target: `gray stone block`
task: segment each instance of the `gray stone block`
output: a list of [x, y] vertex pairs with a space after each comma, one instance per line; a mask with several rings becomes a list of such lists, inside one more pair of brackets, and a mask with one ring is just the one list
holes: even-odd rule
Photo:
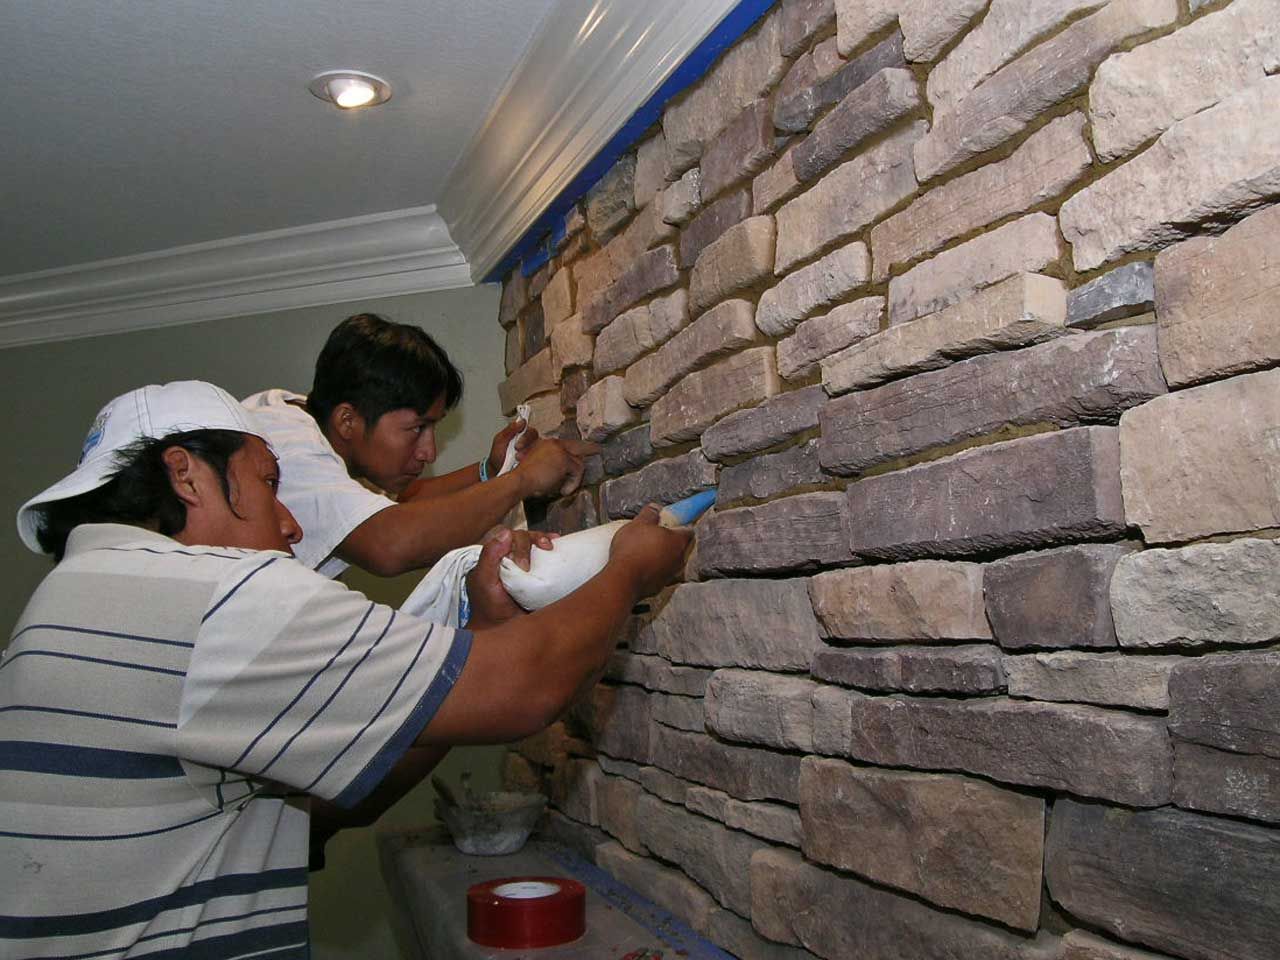
[[792, 156], [793, 168], [797, 179], [802, 183], [814, 180], [833, 167], [848, 153], [920, 106], [922, 100], [915, 77], [908, 69], [885, 68], [879, 71], [847, 94], [815, 127], [812, 133], [794, 149]]
[[991, 695], [1005, 692], [1006, 683], [1001, 657], [997, 648], [983, 645], [966, 645], [953, 647], [895, 647], [879, 649], [827, 649], [816, 652], [811, 670], [815, 678], [845, 686], [874, 692], [959, 695]]
[[761, 505], [715, 512], [707, 516], [699, 529], [698, 554], [701, 572], [705, 575], [726, 576], [797, 572], [838, 565], [853, 565], [855, 559], [849, 548], [848, 517], [844, 495], [837, 493], [811, 493], [793, 496]]
[[609, 520], [634, 517], [647, 503], [669, 504], [715, 485], [717, 470], [716, 466], [705, 458], [699, 448], [687, 454], [651, 463], [635, 473], [605, 482], [601, 489], [601, 503], [605, 515]]
[[1280, 880], [1280, 832], [1237, 822], [1173, 810], [1130, 811], [1061, 799], [1055, 804], [1046, 845], [1046, 878], [1051, 896], [1076, 917], [1115, 936], [1192, 960], [1273, 960], [1280, 937], [1280, 912], [1275, 909], [1274, 892]]
[[801, 488], [820, 485], [829, 479], [819, 466], [817, 441], [809, 441], [774, 454], [762, 455], [722, 469], [719, 481], [717, 503], [727, 505], [743, 499], [766, 500], [788, 492], [795, 492]]
[[658, 727], [654, 731], [654, 757], [653, 764], [683, 779], [716, 788], [742, 800], [777, 800], [794, 804], [798, 802], [799, 757], [752, 747], [729, 745], [704, 735]]
[[942, 460], [859, 481], [848, 488], [848, 518], [854, 555], [896, 560], [933, 556], [959, 556], [992, 550], [1036, 547], [1055, 543], [1120, 536], [1126, 527], [1119, 487], [1119, 446], [1115, 428], [1089, 427], [1029, 437], [962, 453]]
[[1111, 608], [1111, 580], [1117, 563], [1139, 545], [1123, 543], [1119, 544], [1086, 544], [1030, 553], [1002, 559], [985, 567], [984, 584], [987, 615], [997, 642], [1005, 649], [1112, 648], [1118, 646]]
[[687, 269], [692, 267], [703, 250], [720, 237], [730, 228], [746, 219], [752, 212], [750, 191], [744, 188], [721, 197], [693, 217], [681, 232], [680, 241], [680, 266]]
[[1147, 262], [1136, 262], [1113, 270], [1082, 286], [1070, 291], [1067, 302], [1067, 326], [1079, 329], [1089, 329], [1110, 321], [1129, 317], [1154, 310], [1155, 306], [1155, 285], [1153, 264]]
[[721, 461], [740, 455], [759, 452], [818, 425], [819, 411], [829, 400], [821, 386], [815, 385], [779, 395], [753, 408], [732, 413], [706, 430], [703, 436], [703, 450], [710, 459]]
[[890, 384], [833, 399], [822, 411], [820, 453], [824, 469], [839, 474], [860, 474], [873, 466], [993, 433], [1010, 426], [1026, 426], [1049, 423], [1062, 427], [1118, 421], [1122, 412], [1167, 391], [1158, 363], [1155, 328], [1149, 326], [1096, 332], [1057, 339], [1028, 349], [982, 356]]
[[[1171, 748], [1163, 719], [1089, 706], [1018, 701], [1001, 698], [959, 699], [865, 695], [843, 690], [850, 711], [848, 738], [839, 755], [875, 765], [972, 773], [999, 781], [1110, 800], [1133, 806], [1154, 807], [1169, 803], [1172, 789]], [[843, 731], [829, 725], [833, 700], [820, 712], [815, 698], [815, 750], [826, 751], [831, 745], [826, 734]]]

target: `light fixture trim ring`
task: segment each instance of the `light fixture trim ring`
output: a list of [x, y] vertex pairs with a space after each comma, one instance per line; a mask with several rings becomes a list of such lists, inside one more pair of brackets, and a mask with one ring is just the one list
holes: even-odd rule
[[[392, 92], [390, 83], [381, 77], [363, 71], [342, 69], [325, 71], [314, 76], [308, 85], [308, 90], [316, 97], [329, 103], [342, 110], [358, 109], [378, 105], [391, 99]], [[350, 106], [344, 106], [338, 102], [332, 88], [336, 81], [349, 80], [365, 83], [373, 90], [373, 96], [366, 102]]]

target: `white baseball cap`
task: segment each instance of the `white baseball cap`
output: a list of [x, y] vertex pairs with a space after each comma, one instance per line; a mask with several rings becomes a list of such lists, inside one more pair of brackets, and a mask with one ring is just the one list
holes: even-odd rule
[[35, 508], [43, 504], [70, 498], [97, 489], [111, 480], [120, 468], [115, 454], [138, 440], [159, 439], [182, 432], [213, 429], [246, 433], [266, 439], [249, 411], [221, 388], [203, 381], [179, 381], [161, 385], [149, 385], [133, 390], [110, 401], [96, 416], [85, 439], [77, 467], [71, 474], [29, 500], [17, 512], [18, 533], [25, 546], [36, 552], [43, 552], [37, 538], [40, 516]]

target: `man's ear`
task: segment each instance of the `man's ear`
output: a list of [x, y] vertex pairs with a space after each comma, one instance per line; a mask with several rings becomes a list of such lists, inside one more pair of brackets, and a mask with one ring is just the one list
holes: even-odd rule
[[198, 486], [198, 468], [197, 461], [188, 450], [178, 446], [172, 446], [164, 450], [161, 456], [172, 488], [180, 500], [188, 506], [197, 506], [201, 501], [202, 490]]
[[335, 406], [330, 415], [332, 428], [343, 440], [350, 441], [358, 432], [362, 432], [364, 428], [363, 418], [351, 403], [345, 401]]

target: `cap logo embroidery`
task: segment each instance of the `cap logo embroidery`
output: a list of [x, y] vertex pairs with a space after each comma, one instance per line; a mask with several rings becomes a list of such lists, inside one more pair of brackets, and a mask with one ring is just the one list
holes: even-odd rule
[[101, 442], [104, 436], [107, 417], [107, 410], [99, 412], [92, 424], [83, 444], [82, 450], [77, 466], [83, 464], [87, 457]]

